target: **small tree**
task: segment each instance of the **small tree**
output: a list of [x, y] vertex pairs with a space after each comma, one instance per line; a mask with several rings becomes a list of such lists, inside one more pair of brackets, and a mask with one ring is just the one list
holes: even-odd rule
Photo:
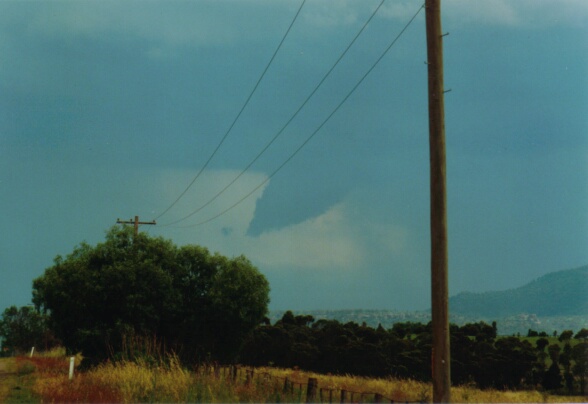
[[543, 387], [547, 390], [553, 390], [558, 389], [562, 387], [562, 380], [561, 371], [559, 366], [557, 362], [553, 362], [545, 374], [543, 382]]
[[549, 345], [549, 343], [548, 339], [541, 337], [543, 338], [539, 338], [536, 342], [537, 349], [540, 351], [544, 351], [545, 347]]
[[569, 341], [572, 337], [574, 334], [572, 330], [564, 330], [566, 331], [562, 331], [558, 339], [559, 339], [560, 342]]
[[586, 380], [588, 377], [588, 342], [581, 342], [573, 347], [571, 352], [571, 356], [575, 363], [572, 368], [573, 375], [580, 380], [580, 394], [586, 394]]
[[556, 344], [553, 344], [548, 346], [548, 352], [552, 362], [559, 362], [559, 358], [561, 350], [561, 349], [560, 345]]
[[588, 329], [584, 328], [583, 328], [573, 337], [576, 339], [584, 339], [584, 340], [588, 339]]

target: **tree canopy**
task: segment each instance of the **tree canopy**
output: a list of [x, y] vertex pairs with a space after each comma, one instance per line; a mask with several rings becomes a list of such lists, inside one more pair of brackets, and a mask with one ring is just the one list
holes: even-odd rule
[[224, 361], [230, 361], [237, 352], [244, 337], [265, 318], [269, 301], [269, 285], [266, 279], [245, 256], [230, 259], [196, 245], [178, 247], [169, 240], [151, 237], [142, 232], [134, 236], [132, 229], [113, 227], [107, 233], [105, 242], [92, 246], [82, 242], [66, 258], [56, 257], [53, 265], [45, 270], [44, 274], [33, 281], [33, 302], [40, 311], [49, 314], [50, 327], [69, 350], [82, 350], [84, 355], [99, 360], [104, 359], [108, 353], [120, 352], [128, 342], [137, 337], [155, 338], [168, 349], [172, 349], [184, 359], [196, 360], [209, 358]]

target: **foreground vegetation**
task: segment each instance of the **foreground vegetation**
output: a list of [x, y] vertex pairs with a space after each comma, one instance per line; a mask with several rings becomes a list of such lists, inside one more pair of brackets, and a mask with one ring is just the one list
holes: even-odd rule
[[[218, 367], [204, 366], [188, 369], [182, 366], [174, 355], [169, 355], [164, 361], [148, 357], [131, 361], [107, 362], [85, 372], [76, 370], [72, 381], [68, 377], [69, 359], [63, 350], [55, 350], [44, 356], [5, 358], [0, 360], [10, 370], [11, 376], [0, 379], [0, 402], [66, 402], [70, 403], [137, 402], [204, 402], [208, 403], [231, 402], [306, 402], [309, 378], [315, 378], [318, 386], [313, 402], [340, 402], [344, 390], [345, 402], [375, 402], [377, 393], [382, 402], [393, 400], [397, 402], [431, 402], [432, 390], [431, 384], [412, 380], [404, 380], [389, 378], [372, 378], [315, 374], [295, 369]], [[461, 386], [452, 388], [452, 402], [585, 402], [587, 397], [556, 396], [536, 391], [501, 391], [493, 389], [480, 390], [472, 386]]]

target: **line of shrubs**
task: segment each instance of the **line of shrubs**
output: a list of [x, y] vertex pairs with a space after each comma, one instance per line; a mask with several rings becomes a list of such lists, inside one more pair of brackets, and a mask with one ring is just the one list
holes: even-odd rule
[[[389, 331], [380, 326], [375, 328], [350, 322], [343, 324], [335, 320], [317, 320], [308, 315], [296, 316], [287, 311], [282, 318], [273, 325], [268, 322], [254, 330], [245, 341], [240, 354], [240, 361], [245, 364], [255, 366], [299, 367], [306, 370], [324, 373], [347, 374], [374, 377], [386, 377], [390, 376], [427, 381], [431, 380], [431, 348], [432, 342], [431, 323], [426, 325], [418, 323], [396, 323]], [[496, 336], [496, 322], [491, 325], [481, 322], [461, 326], [451, 325], [451, 377], [454, 385], [473, 383], [482, 388], [510, 389], [539, 387], [543, 389], [565, 393], [585, 392], [588, 355], [588, 343], [584, 340], [572, 346], [568, 337], [563, 348], [558, 344], [549, 345], [548, 338], [538, 339], [535, 345], [523, 338]]]

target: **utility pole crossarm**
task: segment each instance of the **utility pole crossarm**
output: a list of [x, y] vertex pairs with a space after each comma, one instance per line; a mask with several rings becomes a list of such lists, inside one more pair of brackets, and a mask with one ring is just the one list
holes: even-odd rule
[[118, 218], [116, 223], [119, 224], [127, 224], [134, 225], [134, 235], [136, 236], [138, 233], [138, 229], [139, 225], [156, 225], [156, 224], [155, 220], [148, 222], [143, 222], [139, 221], [139, 216], [135, 216], [134, 220], [132, 219], [125, 221], [119, 219]]

